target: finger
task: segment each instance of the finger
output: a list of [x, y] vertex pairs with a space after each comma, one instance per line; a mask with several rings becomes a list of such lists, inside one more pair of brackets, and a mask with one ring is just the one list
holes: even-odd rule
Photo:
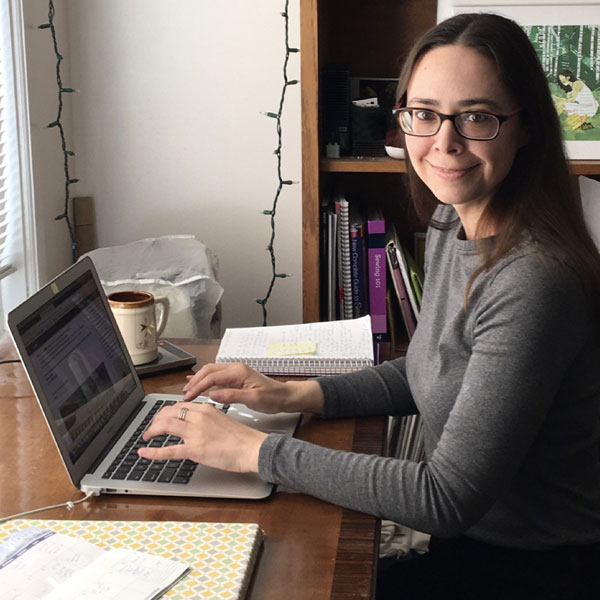
[[250, 407], [258, 401], [258, 394], [257, 390], [253, 389], [222, 388], [210, 391], [208, 395], [212, 400], [221, 404], [243, 404]]
[[168, 434], [183, 438], [183, 434], [186, 428], [186, 422], [182, 420], [176, 415], [162, 414], [158, 413], [147, 429], [144, 432], [142, 437], [145, 441], [149, 441], [150, 439], [159, 435]]
[[183, 388], [184, 393], [188, 390], [193, 387], [195, 393], [200, 393], [212, 385], [212, 382], [210, 378], [213, 372], [227, 368], [230, 365], [213, 363], [205, 365], [197, 372], [193, 375], [187, 377], [188, 380], [186, 384]]
[[192, 375], [187, 376], [188, 380], [195, 380], [203, 377], [212, 372], [216, 371], [225, 370], [229, 368], [232, 363], [207, 363]]
[[230, 387], [237, 388], [242, 387], [250, 372], [246, 365], [240, 364], [231, 364], [229, 365], [208, 365], [204, 367], [183, 388], [185, 401], [195, 397], [213, 387]]
[[148, 447], [142, 447], [137, 450], [140, 457], [152, 460], [161, 460], [182, 459], [189, 458], [189, 457], [186, 451], [187, 449], [183, 444], [156, 448]]
[[[197, 414], [213, 415], [217, 408], [211, 403], [203, 402], [193, 402], [187, 403], [183, 406], [178, 402], [160, 409], [145, 432], [144, 437], [149, 433], [153, 436], [160, 435], [164, 433], [172, 433], [179, 436], [178, 432], [182, 430], [182, 424], [189, 424], [191, 420], [192, 415]], [[181, 411], [185, 410], [185, 414]]]

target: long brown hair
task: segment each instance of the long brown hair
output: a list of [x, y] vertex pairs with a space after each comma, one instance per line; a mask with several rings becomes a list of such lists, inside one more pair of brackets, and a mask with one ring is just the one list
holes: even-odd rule
[[[552, 100], [545, 75], [534, 49], [522, 28], [512, 20], [493, 14], [458, 14], [427, 31], [411, 50], [400, 76], [397, 96], [401, 105], [405, 105], [408, 83], [419, 60], [432, 49], [451, 44], [472, 48], [493, 61], [497, 67], [501, 82], [513, 96], [522, 110], [518, 117], [528, 133], [528, 143], [518, 150], [512, 168], [492, 200], [487, 205], [478, 224], [478, 233], [494, 227], [496, 232], [494, 244], [479, 243], [482, 265], [472, 276], [466, 291], [466, 296], [475, 277], [495, 264], [521, 242], [527, 234], [550, 255], [571, 265], [578, 273], [595, 310], [600, 311], [600, 256], [586, 226], [581, 203], [569, 171], [563, 148], [559, 119]], [[424, 222], [440, 229], [447, 229], [449, 225], [432, 221], [432, 215], [439, 202], [414, 171], [407, 159], [409, 183], [416, 211]]]

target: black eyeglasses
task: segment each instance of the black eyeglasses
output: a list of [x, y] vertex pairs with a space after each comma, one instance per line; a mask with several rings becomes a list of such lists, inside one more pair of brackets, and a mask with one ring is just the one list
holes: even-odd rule
[[444, 120], [451, 120], [457, 132], [463, 137], [467, 139], [483, 141], [491, 140], [497, 137], [502, 124], [510, 118], [520, 112], [520, 108], [508, 114], [496, 114], [484, 111], [469, 111], [452, 114], [443, 114], [430, 109], [406, 107], [393, 109], [392, 113], [397, 117], [400, 127], [405, 134], [422, 137], [432, 136], [438, 133]]

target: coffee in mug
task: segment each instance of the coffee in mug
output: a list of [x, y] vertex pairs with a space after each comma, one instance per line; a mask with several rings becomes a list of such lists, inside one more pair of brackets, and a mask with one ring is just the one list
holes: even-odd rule
[[[169, 309], [169, 300], [165, 297], [154, 297], [151, 293], [144, 291], [119, 291], [108, 294], [108, 301], [116, 320], [134, 365], [142, 365], [158, 358], [158, 338], [164, 330], [167, 320]], [[161, 305], [160, 316], [157, 321], [155, 307]]]

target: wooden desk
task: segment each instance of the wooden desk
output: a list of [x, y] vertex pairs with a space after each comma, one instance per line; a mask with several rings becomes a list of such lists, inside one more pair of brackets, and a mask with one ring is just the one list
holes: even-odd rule
[[[374, 577], [379, 539], [379, 524], [376, 518], [335, 506], [308, 496], [279, 489], [267, 499], [259, 501], [193, 499], [135, 496], [101, 496], [76, 506], [74, 510], [56, 509], [35, 515], [40, 518], [109, 520], [171, 520], [241, 522], [257, 522], [265, 532], [265, 542], [247, 598], [254, 600], [282, 599], [339, 600], [374, 598]], [[3, 444], [0, 466], [0, 516], [78, 499], [82, 496], [72, 485], [63, 466], [21, 364], [0, 364], [0, 438]], [[296, 437], [331, 448], [378, 454], [382, 453], [385, 431], [385, 419], [374, 419], [322, 421], [308, 418], [299, 429]], [[188, 369], [142, 380], [147, 391], [180, 394]], [[199, 366], [213, 359], [217, 343], [198, 341], [191, 345], [183, 340], [175, 340], [179, 345], [196, 354]], [[14, 349], [6, 344], [0, 347], [0, 361], [17, 357]]]

